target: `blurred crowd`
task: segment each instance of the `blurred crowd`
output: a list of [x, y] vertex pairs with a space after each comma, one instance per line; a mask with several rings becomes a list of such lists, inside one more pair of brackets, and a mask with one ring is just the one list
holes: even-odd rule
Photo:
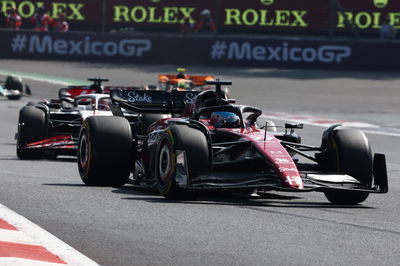
[[[36, 31], [41, 31], [43, 32], [48, 31], [67, 32], [69, 29], [69, 24], [65, 13], [59, 14], [57, 18], [51, 18], [44, 7], [38, 7], [32, 17], [31, 17], [28, 25], [23, 25], [21, 17], [18, 13], [17, 9], [13, 7], [6, 13], [0, 11], [0, 28], [5, 28], [17, 30], [21, 28], [29, 29], [32, 28]], [[196, 20], [195, 20], [190, 17], [183, 17], [179, 30], [182, 33], [217, 33], [217, 25], [209, 9], [203, 9]], [[379, 38], [382, 40], [391, 40], [396, 38], [397, 33], [395, 28], [391, 23], [389, 17], [386, 17], [381, 26], [379, 32]], [[135, 27], [122, 28], [127, 31], [135, 31]]]
[[181, 24], [180, 31], [182, 33], [216, 33], [217, 31], [216, 22], [215, 24], [214, 20], [211, 15], [211, 11], [208, 9], [204, 9], [200, 14], [200, 16], [196, 22], [196, 23], [191, 22], [191, 20], [188, 16], [183, 18], [183, 23]]
[[30, 19], [30, 25], [22, 25], [22, 20], [15, 7], [14, 7], [9, 10], [7, 14], [0, 12], [0, 27], [11, 29], [18, 30], [23, 26], [28, 29], [33, 27], [34, 31], [46, 31], [51, 30], [61, 32], [67, 32], [69, 29], [69, 24], [64, 13], [59, 14], [58, 18], [51, 18], [46, 11], [44, 7], [37, 8], [34, 14]]

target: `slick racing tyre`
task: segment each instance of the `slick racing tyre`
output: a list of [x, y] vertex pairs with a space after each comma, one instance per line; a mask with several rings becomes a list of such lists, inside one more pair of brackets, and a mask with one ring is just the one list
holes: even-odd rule
[[123, 186], [127, 181], [135, 163], [136, 144], [133, 140], [129, 121], [122, 117], [106, 116], [91, 116], [84, 120], [79, 139], [78, 148], [78, 168], [82, 180], [86, 185], [97, 186]]
[[189, 180], [197, 175], [205, 173], [209, 171], [209, 152], [207, 140], [204, 134], [200, 131], [189, 127], [185, 125], [174, 125], [168, 128], [167, 128], [161, 137], [157, 148], [155, 169], [157, 186], [160, 194], [167, 198], [187, 198], [192, 196], [191, 193], [178, 186], [175, 178], [177, 171], [177, 151], [183, 151], [186, 158], [186, 167]]
[[[329, 170], [345, 173], [357, 179], [363, 186], [371, 186], [372, 182], [373, 164], [373, 159], [370, 146], [366, 137], [362, 131], [354, 129], [347, 129], [339, 127], [329, 129], [324, 133], [325, 140], [323, 140], [323, 146], [326, 145], [329, 161], [328, 166]], [[334, 204], [347, 205], [351, 205], [360, 203], [366, 200], [369, 194], [364, 192], [344, 191], [330, 191], [325, 193], [325, 195], [330, 202]], [[324, 143], [324, 141], [329, 143]]]
[[44, 139], [46, 135], [47, 124], [46, 119], [46, 114], [41, 110], [32, 106], [25, 106], [20, 110], [19, 115], [18, 127], [17, 140], [17, 151], [16, 151], [18, 158], [23, 159], [37, 159], [42, 158], [43, 152], [38, 150], [30, 150], [25, 148], [27, 144], [34, 142], [39, 141]]
[[23, 85], [22, 80], [20, 77], [8, 76], [6, 78], [5, 84], [5, 88], [8, 90], [16, 90], [20, 92], [22, 95], [23, 91]]

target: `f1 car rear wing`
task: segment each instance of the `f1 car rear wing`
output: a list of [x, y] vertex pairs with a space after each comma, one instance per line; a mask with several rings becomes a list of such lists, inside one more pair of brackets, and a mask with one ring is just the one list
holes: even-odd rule
[[115, 115], [121, 115], [121, 111], [114, 108], [117, 107], [121, 107], [128, 110], [139, 113], [182, 113], [185, 109], [186, 105], [192, 103], [195, 96], [202, 91], [177, 91], [175, 90], [171, 91], [149, 90], [137, 90], [133, 91], [125, 90], [112, 90], [110, 93], [110, 97], [112, 101], [112, 110]]
[[[211, 80], [215, 80], [215, 77], [210, 75], [185, 75], [185, 79], [191, 80], [194, 84], [196, 86], [202, 86], [206, 85], [206, 82]], [[170, 82], [168, 83], [173, 84], [179, 83], [178, 82], [182, 79], [177, 78], [176, 73], [175, 75], [171, 74], [160, 74], [159, 77], [159, 82], [164, 83]]]
[[[91, 88], [90, 86], [86, 86], [82, 85], [84, 86], [70, 86], [67, 88], [63, 88], [59, 90], [59, 99], [66, 98], [71, 98], [73, 99], [78, 96], [86, 94], [91, 94], [96, 93], [96, 90]], [[127, 90], [125, 91], [140, 90], [145, 88], [141, 86], [140, 86], [105, 86], [102, 92], [102, 93], [107, 94], [114, 90]]]

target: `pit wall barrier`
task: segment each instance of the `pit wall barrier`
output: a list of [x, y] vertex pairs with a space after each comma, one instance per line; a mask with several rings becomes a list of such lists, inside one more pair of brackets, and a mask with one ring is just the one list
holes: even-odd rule
[[214, 35], [152, 34], [136, 33], [132, 34], [112, 33], [88, 33], [76, 32], [58, 33], [54, 32], [12, 31], [0, 31], [0, 57], [11, 59], [30, 59], [72, 61], [123, 63], [138, 63], [188, 65], [201, 65], [247, 67], [342, 69], [394, 70], [400, 68], [400, 42], [386, 42], [378, 40], [369, 41], [312, 39], [255, 37]]

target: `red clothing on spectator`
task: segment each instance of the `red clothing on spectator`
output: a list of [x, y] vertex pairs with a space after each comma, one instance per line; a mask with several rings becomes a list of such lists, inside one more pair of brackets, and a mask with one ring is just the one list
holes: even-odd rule
[[63, 32], [67, 32], [69, 29], [69, 25], [67, 21], [57, 21], [54, 26], [54, 28], [56, 31]]
[[61, 14], [58, 19], [53, 20], [52, 25], [52, 26], [55, 31], [62, 32], [67, 32], [69, 29], [69, 23], [66, 21], [65, 16], [64, 14]]
[[52, 23], [52, 19], [50, 18], [48, 14], [44, 13], [36, 13], [31, 17], [31, 21], [33, 25], [34, 23], [34, 30], [39, 31], [48, 31], [48, 25]]
[[205, 9], [201, 12], [201, 16], [198, 20], [195, 26], [195, 32], [210, 32], [215, 33], [217, 30], [216, 24], [211, 16], [211, 12], [209, 9]]
[[12, 28], [17, 30], [22, 26], [21, 17], [15, 12], [7, 15], [5, 19], [5, 23], [7, 28]]

